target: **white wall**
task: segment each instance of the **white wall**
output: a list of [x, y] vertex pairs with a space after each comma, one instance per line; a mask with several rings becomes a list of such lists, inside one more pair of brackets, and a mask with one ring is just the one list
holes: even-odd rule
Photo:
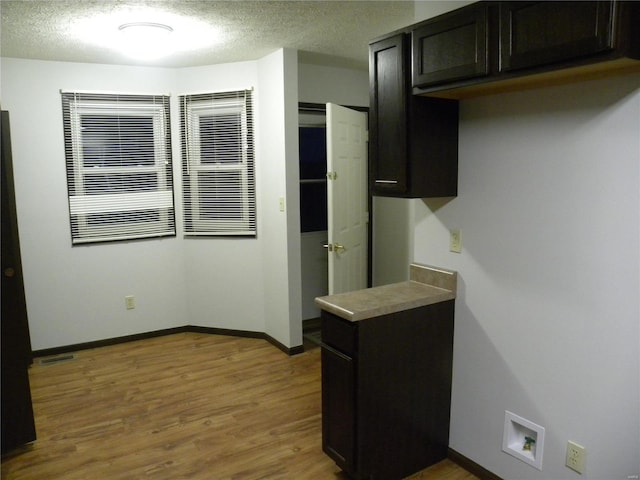
[[[414, 256], [417, 261], [459, 271], [455, 334], [452, 411], [450, 446], [505, 479], [625, 479], [640, 472], [638, 461], [640, 413], [639, 409], [640, 283], [640, 75], [461, 101], [459, 196], [448, 203], [436, 200], [415, 200]], [[506, 409], [547, 428], [542, 472], [501, 452], [503, 420]], [[566, 443], [570, 439], [587, 448], [586, 474], [580, 476], [564, 466]], [[448, 252], [448, 230], [462, 228], [463, 253]]]
[[299, 102], [323, 104], [329, 102], [347, 106], [369, 106], [368, 70], [361, 70], [306, 64], [299, 64]]
[[[33, 349], [37, 350], [192, 324], [210, 327], [266, 332], [288, 347], [302, 344], [301, 335], [296, 334], [299, 322], [299, 293], [294, 285], [292, 294], [298, 301], [290, 311], [288, 254], [292, 255], [299, 268], [299, 253], [288, 242], [288, 218], [277, 210], [277, 195], [287, 195], [284, 182], [291, 146], [285, 147], [284, 91], [297, 83], [295, 60], [285, 62], [282, 53], [276, 52], [270, 60], [198, 68], [172, 69], [2, 59], [2, 108], [10, 111], [17, 203], [27, 302]], [[258, 211], [258, 239], [184, 239], [180, 233], [174, 238], [71, 247], [69, 228], [60, 89], [171, 94], [174, 173], [178, 232], [182, 225], [181, 216], [178, 108], [177, 94], [256, 87], [256, 148]], [[124, 306], [124, 295], [136, 296], [137, 309], [127, 311]], [[265, 290], [266, 280], [278, 279], [283, 274], [286, 281], [270, 285], [269, 299]], [[267, 256], [273, 260], [278, 248], [281, 252], [276, 261], [263, 261]], [[297, 116], [297, 94], [292, 94]], [[297, 176], [297, 144], [294, 170]], [[291, 227], [299, 231], [299, 222]]]
[[[299, 161], [298, 106], [299, 99], [298, 84], [298, 55], [296, 50], [288, 49], [282, 49], [282, 63], [284, 71], [284, 76], [281, 88], [284, 92], [283, 104], [285, 133], [285, 155], [284, 166], [286, 177], [286, 204], [287, 226], [286, 230], [287, 240], [287, 272], [289, 281], [287, 286], [288, 300], [288, 321], [289, 345], [302, 345], [301, 271], [300, 204], [299, 182], [300, 178]], [[265, 282], [269, 280], [269, 276], [264, 278]], [[264, 251], [265, 256], [271, 252]]]
[[408, 199], [388, 197], [375, 196], [372, 203], [373, 213], [373, 250], [372, 254], [373, 262], [372, 283], [374, 287], [409, 280], [409, 266], [413, 261], [412, 234], [413, 230], [412, 201]]
[[416, 22], [433, 17], [464, 6], [473, 3], [477, 0], [414, 0], [414, 9]]
[[[264, 297], [262, 282], [262, 243], [259, 235], [268, 223], [260, 196], [264, 155], [257, 146], [255, 154], [256, 174], [258, 238], [188, 238], [181, 242], [184, 253], [184, 266], [187, 279], [187, 317], [192, 325], [250, 331], [264, 332], [264, 315], [263, 311]], [[175, 124], [173, 129], [174, 145], [178, 146], [180, 131], [178, 123], [179, 108], [176, 96], [182, 94], [254, 88], [254, 110], [259, 111], [259, 100], [262, 93], [257, 62], [238, 62], [240, 63], [177, 69], [175, 74], [177, 88], [172, 118]], [[262, 125], [258, 123], [254, 135], [261, 131]], [[178, 169], [174, 174], [176, 179], [182, 178]], [[182, 226], [182, 215], [178, 214], [179, 221]], [[176, 193], [183, 191], [179, 185]]]
[[[261, 173], [263, 181], [261, 196], [265, 219], [268, 223], [262, 231], [263, 248], [262, 253], [263, 275], [261, 279], [265, 293], [265, 331], [287, 346], [302, 344], [301, 302], [300, 283], [300, 248], [298, 134], [297, 112], [298, 108], [297, 75], [297, 51], [284, 49], [259, 60], [260, 81], [263, 91], [259, 103], [260, 108], [258, 114], [261, 123], [264, 127], [258, 138], [265, 159]], [[284, 198], [285, 210], [280, 212], [280, 197]]]
[[[606, 480], [640, 475], [638, 456], [640, 447], [640, 146], [640, 76], [633, 76], [461, 101], [459, 196], [449, 202], [438, 199], [412, 201], [414, 260], [459, 271], [454, 348], [454, 365], [450, 446], [505, 479]], [[546, 428], [542, 472], [500, 451], [504, 413], [507, 409]], [[567, 440], [584, 445], [587, 450], [586, 473], [581, 476], [564, 466]], [[415, 6], [416, 22], [472, 2], [417, 1]], [[462, 228], [463, 254], [448, 253], [449, 230]]]
[[[41, 349], [173, 327], [185, 317], [186, 301], [182, 251], [176, 238], [140, 242], [123, 242], [94, 246], [71, 247], [69, 223], [60, 89], [121, 92], [170, 93], [174, 88], [174, 72], [166, 69], [123, 67], [9, 59], [2, 59], [2, 107], [10, 112], [17, 206], [28, 313], [33, 349]], [[124, 295], [136, 295], [136, 310], [127, 311], [124, 306]]]

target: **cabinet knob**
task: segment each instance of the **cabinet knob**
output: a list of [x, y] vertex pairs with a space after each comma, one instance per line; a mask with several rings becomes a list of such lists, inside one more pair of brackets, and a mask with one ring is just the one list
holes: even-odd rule
[[4, 276], [9, 278], [14, 277], [15, 273], [15, 269], [11, 267], [8, 267], [4, 269]]

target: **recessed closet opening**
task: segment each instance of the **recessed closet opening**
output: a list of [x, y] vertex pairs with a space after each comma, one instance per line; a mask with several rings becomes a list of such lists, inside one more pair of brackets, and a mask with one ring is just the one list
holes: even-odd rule
[[327, 243], [327, 179], [326, 114], [324, 105], [301, 104], [299, 110], [300, 213], [301, 235], [301, 261], [302, 319], [305, 329], [314, 328], [321, 312], [314, 304], [315, 297], [326, 295], [328, 291], [328, 263], [327, 252], [324, 247]]

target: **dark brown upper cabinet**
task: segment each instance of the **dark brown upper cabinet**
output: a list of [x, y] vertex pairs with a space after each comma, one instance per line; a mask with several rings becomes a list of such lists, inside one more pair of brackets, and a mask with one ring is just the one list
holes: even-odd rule
[[640, 1], [484, 1], [475, 3], [406, 28], [412, 32], [412, 90], [415, 95], [460, 99], [477, 96], [587, 80], [604, 76], [640, 72]]
[[406, 79], [407, 73], [405, 35], [399, 34], [372, 44], [369, 51], [370, 99], [370, 125], [369, 129], [371, 190], [373, 194], [403, 195], [408, 189], [407, 173], [408, 164], [403, 159], [407, 158], [407, 142], [405, 141], [407, 129], [407, 104], [410, 99]]
[[507, 71], [540, 66], [576, 59], [581, 57], [603, 53], [614, 49], [614, 3], [610, 1], [541, 1], [521, 2], [511, 1], [499, 4], [500, 26], [500, 71]]
[[488, 21], [488, 5], [480, 4], [467, 8], [461, 9], [438, 20], [428, 21], [412, 31], [412, 85], [417, 86], [425, 86], [452, 81], [484, 76], [489, 74], [488, 43], [489, 26]]
[[409, 34], [398, 33], [371, 43], [369, 49], [370, 98], [369, 135], [370, 177], [371, 194], [379, 196], [418, 198], [455, 196], [457, 192], [458, 120], [458, 101], [416, 96], [412, 95], [410, 80], [410, 49]]

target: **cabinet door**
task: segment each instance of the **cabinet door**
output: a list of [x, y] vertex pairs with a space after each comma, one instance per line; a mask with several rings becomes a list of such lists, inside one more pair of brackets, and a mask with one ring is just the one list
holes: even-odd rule
[[408, 180], [407, 161], [407, 114], [406, 110], [407, 94], [407, 80], [406, 35], [400, 34], [370, 45], [369, 58], [370, 72], [370, 132], [369, 144], [371, 188], [373, 193], [388, 193], [401, 194], [407, 191]]
[[355, 366], [352, 358], [326, 345], [322, 345], [322, 435], [323, 451], [333, 459], [339, 467], [351, 474], [355, 473], [356, 449], [355, 392]]
[[457, 12], [421, 26], [412, 31], [412, 85], [418, 88], [445, 82], [449, 82], [488, 75], [488, 7], [484, 5], [473, 5]]
[[500, 71], [507, 71], [572, 60], [585, 56], [605, 52], [613, 48], [613, 1], [547, 1], [527, 2], [513, 1], [500, 3]]

